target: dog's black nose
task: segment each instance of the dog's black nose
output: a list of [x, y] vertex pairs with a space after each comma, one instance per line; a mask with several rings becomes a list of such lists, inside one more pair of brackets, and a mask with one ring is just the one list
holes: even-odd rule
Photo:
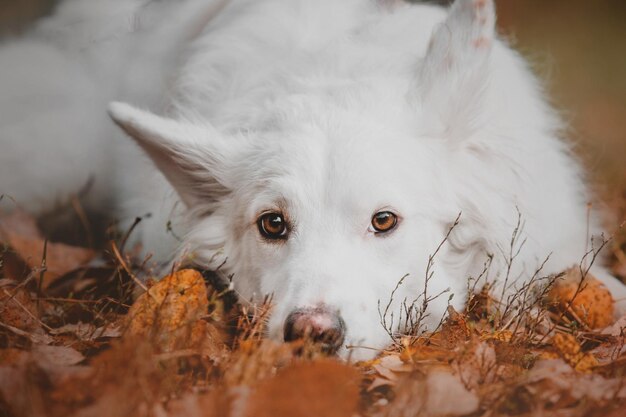
[[285, 322], [284, 331], [284, 340], [287, 342], [302, 339], [306, 339], [310, 340], [321, 347], [323, 351], [329, 354], [333, 354], [337, 352], [343, 343], [345, 335], [345, 323], [339, 314], [324, 306], [296, 309], [289, 314]]

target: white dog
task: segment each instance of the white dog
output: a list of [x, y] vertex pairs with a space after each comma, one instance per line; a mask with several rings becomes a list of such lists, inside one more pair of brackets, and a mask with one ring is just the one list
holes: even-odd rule
[[[465, 303], [468, 276], [478, 277], [488, 256], [494, 257], [488, 280], [503, 282], [511, 240], [520, 212], [523, 226], [518, 231], [519, 253], [508, 274], [518, 287], [550, 256], [540, 273], [555, 273], [580, 262], [589, 246], [588, 235], [601, 232], [596, 219], [588, 214], [588, 198], [579, 167], [560, 137], [561, 121], [543, 98], [541, 88], [522, 58], [496, 37], [493, 0], [457, 0], [449, 10], [434, 6], [370, 0], [259, 0], [150, 2], [135, 0], [67, 0], [54, 16], [41, 21], [25, 38], [6, 43], [0, 53], [0, 146], [0, 190], [32, 209], [45, 207], [58, 192], [70, 193], [94, 175], [92, 207], [112, 208], [124, 219], [151, 212], [141, 231], [143, 244], [162, 260], [178, 258], [229, 277], [242, 299], [256, 300], [270, 292], [276, 305], [268, 327], [271, 338], [292, 340], [308, 333], [344, 357], [367, 358], [390, 342], [379, 315], [402, 277], [389, 310], [398, 312], [402, 300], [415, 300], [424, 290], [426, 271], [433, 272], [427, 294], [445, 294], [430, 302], [426, 325], [436, 325], [450, 301], [458, 309]], [[109, 104], [109, 115], [140, 147], [132, 146], [104, 115], [107, 101], [122, 100], [153, 110], [155, 114], [120, 103]], [[597, 264], [592, 271], [609, 286], [616, 298], [625, 295], [624, 287]], [[180, 244], [166, 231], [169, 218], [184, 238]], [[461, 212], [458, 222], [428, 268], [429, 260]], [[143, 162], [139, 148], [152, 160]]]

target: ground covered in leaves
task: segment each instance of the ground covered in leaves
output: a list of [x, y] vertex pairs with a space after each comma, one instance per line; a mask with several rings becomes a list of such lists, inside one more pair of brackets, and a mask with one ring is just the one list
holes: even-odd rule
[[[32, 218], [18, 211], [0, 218], [0, 416], [116, 416], [260, 417], [449, 416], [626, 416], [626, 317], [613, 321], [611, 296], [581, 268], [575, 268], [542, 284], [539, 301], [528, 301], [522, 291], [511, 310], [496, 302], [488, 287], [471, 299], [465, 311], [450, 311], [437, 331], [410, 336], [391, 335], [389, 349], [370, 362], [350, 364], [326, 357], [308, 343], [277, 344], [263, 338], [264, 325], [270, 309], [268, 304], [254, 307], [239, 305], [230, 291], [216, 284], [213, 275], [187, 269], [154, 280], [136, 251], [126, 248], [126, 235], [111, 240], [104, 250], [94, 250], [46, 241]], [[615, 274], [626, 279], [625, 239], [618, 235], [609, 245]]]

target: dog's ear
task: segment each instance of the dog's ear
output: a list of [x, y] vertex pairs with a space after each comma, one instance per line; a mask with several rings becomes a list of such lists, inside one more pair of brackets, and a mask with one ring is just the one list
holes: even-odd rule
[[495, 33], [495, 9], [493, 0], [456, 0], [450, 9], [446, 20], [435, 29], [429, 44], [428, 49], [421, 66], [419, 77], [419, 94], [428, 118], [437, 124], [437, 130], [449, 137], [464, 136], [481, 111], [482, 97], [487, 86], [490, 71], [489, 64]]
[[185, 204], [190, 207], [200, 202], [208, 203], [229, 192], [225, 170], [234, 151], [230, 142], [210, 126], [200, 126], [168, 119], [133, 107], [127, 104], [114, 102], [109, 105], [109, 114], [116, 124], [132, 137], [147, 154], [176, 190]]

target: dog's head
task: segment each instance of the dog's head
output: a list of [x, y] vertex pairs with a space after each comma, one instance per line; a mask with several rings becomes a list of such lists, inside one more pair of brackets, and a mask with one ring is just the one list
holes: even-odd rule
[[[344, 356], [365, 359], [390, 341], [388, 333], [418, 320], [425, 297], [429, 299], [427, 325], [438, 323], [453, 292], [457, 301], [463, 300], [468, 256], [461, 254], [472, 239], [463, 230], [441, 248], [435, 260], [431, 258], [458, 215], [461, 205], [450, 185], [466, 181], [457, 172], [467, 172], [468, 156], [480, 165], [480, 152], [457, 138], [473, 135], [480, 124], [494, 34], [494, 14], [492, 0], [459, 0], [433, 35], [428, 48], [415, 63], [414, 76], [375, 79], [338, 99], [336, 90], [332, 96], [312, 88], [308, 93], [288, 96], [273, 102], [267, 129], [226, 136], [204, 121], [162, 118], [122, 104], [112, 104], [110, 112], [114, 120], [139, 143], [178, 192], [192, 218], [184, 249], [193, 253], [199, 263], [231, 276], [236, 290], [247, 300], [273, 294], [274, 308], [268, 330], [273, 338], [290, 340], [308, 334]], [[435, 277], [426, 284], [427, 277], [436, 270]]]

